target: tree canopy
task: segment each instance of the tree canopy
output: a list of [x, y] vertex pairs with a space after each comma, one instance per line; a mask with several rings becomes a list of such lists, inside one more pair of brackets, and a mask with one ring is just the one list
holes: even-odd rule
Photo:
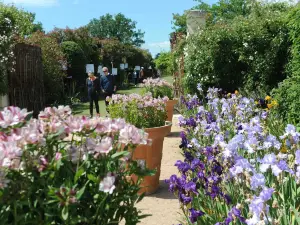
[[110, 14], [103, 15], [99, 19], [93, 18], [87, 26], [87, 27], [91, 35], [100, 39], [115, 39], [119, 40], [122, 44], [131, 44], [137, 46], [141, 46], [144, 42], [144, 34], [141, 30], [136, 28], [137, 23], [129, 18], [120, 13], [114, 16]]

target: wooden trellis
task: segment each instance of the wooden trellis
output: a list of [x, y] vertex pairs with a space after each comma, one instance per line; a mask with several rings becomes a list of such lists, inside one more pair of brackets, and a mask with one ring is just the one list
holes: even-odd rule
[[[174, 72], [173, 76], [174, 80], [174, 96], [178, 98], [180, 98], [184, 93], [182, 82], [182, 80], [184, 76], [184, 56], [183, 54], [177, 59], [178, 69], [178, 70]], [[173, 33], [173, 34], [170, 40], [171, 45], [171, 49], [173, 52], [176, 46], [185, 36], [183, 33]]]
[[17, 44], [14, 49], [15, 59], [16, 63], [14, 67], [14, 72], [9, 73], [8, 77], [9, 83], [9, 95], [10, 105], [17, 106], [21, 108], [27, 108], [28, 111], [33, 111], [36, 116], [39, 111], [43, 109], [45, 104], [44, 87], [43, 73], [42, 54], [40, 47], [23, 44]]

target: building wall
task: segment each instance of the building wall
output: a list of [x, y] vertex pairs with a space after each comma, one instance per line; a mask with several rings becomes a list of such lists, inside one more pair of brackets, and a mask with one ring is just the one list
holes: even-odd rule
[[196, 10], [191, 10], [187, 12], [187, 36], [191, 35], [195, 33], [204, 27], [205, 27], [206, 23], [206, 17], [207, 13], [202, 11]]

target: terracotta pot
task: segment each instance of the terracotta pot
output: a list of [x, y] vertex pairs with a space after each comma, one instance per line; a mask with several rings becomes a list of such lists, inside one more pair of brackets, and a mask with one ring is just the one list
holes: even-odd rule
[[[149, 176], [145, 177], [141, 185], [141, 189], [139, 193], [151, 194], [155, 192], [159, 187], [159, 181], [161, 164], [164, 136], [168, 135], [170, 127], [173, 126], [171, 122], [167, 121], [165, 126], [152, 128], [146, 128], [145, 130], [149, 135], [149, 139], [152, 139], [152, 145], [139, 145], [134, 151], [133, 156], [133, 160], [139, 160], [144, 161], [146, 168], [151, 169], [156, 169], [156, 174], [153, 176]], [[132, 177], [133, 181], [136, 182], [137, 178], [134, 174]]]
[[178, 100], [176, 99], [172, 100], [168, 100], [166, 104], [167, 117], [167, 121], [172, 121], [174, 110], [174, 104], [175, 106], [178, 102]]

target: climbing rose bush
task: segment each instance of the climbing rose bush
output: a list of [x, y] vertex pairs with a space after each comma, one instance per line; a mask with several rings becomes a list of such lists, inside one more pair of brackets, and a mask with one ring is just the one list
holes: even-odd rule
[[[217, 225], [230, 224], [246, 224], [250, 225], [265, 224], [299, 224], [300, 190], [300, 134], [293, 125], [289, 124], [285, 127], [282, 123], [278, 122], [269, 112], [258, 107], [254, 100], [242, 96], [238, 94], [230, 94], [225, 97], [219, 97], [220, 90], [215, 88], [209, 88], [206, 98], [199, 99], [196, 95], [183, 98], [182, 104], [187, 107], [179, 123], [184, 130], [181, 134], [182, 142], [180, 146], [184, 155], [184, 161], [178, 160], [175, 164], [181, 176], [173, 175], [167, 181], [170, 190], [178, 199], [189, 224], [213, 224]], [[201, 86], [197, 87], [201, 92]]]
[[164, 126], [167, 116], [166, 108], [166, 103], [169, 99], [166, 96], [162, 98], [158, 97], [159, 98], [153, 98], [151, 93], [148, 93], [143, 96], [137, 94], [123, 95], [114, 95], [110, 98], [109, 96], [107, 99], [109, 101], [109, 105], [108, 109], [112, 118], [124, 118], [126, 122], [130, 123], [139, 128], [148, 128]]
[[16, 28], [14, 24], [10, 18], [6, 14], [6, 13], [1, 12], [0, 17], [0, 70], [0, 94], [3, 95], [3, 94], [7, 94], [8, 90], [7, 89], [8, 86], [7, 81], [7, 71], [13, 71], [14, 59], [14, 55], [13, 51], [14, 45], [14, 37], [16, 33]]
[[[69, 107], [61, 106], [57, 108], [47, 108], [39, 114], [38, 119], [30, 119], [31, 114], [24, 110], [14, 107], [8, 107], [0, 112], [0, 219], [3, 224], [111, 224], [117, 224], [124, 219], [127, 224], [137, 224], [141, 215], [135, 206], [136, 202], [142, 198], [137, 195], [142, 177], [146, 175], [151, 175], [151, 171], [140, 168], [137, 162], [131, 160], [131, 153], [138, 144], [148, 144], [148, 135], [134, 126], [127, 123], [122, 119], [112, 119], [77, 117], [73, 116]], [[131, 173], [138, 175], [138, 180], [135, 184], [130, 178]]]
[[148, 78], [143, 80], [143, 84], [142, 85], [143, 89], [143, 93], [148, 93], [150, 92], [154, 98], [163, 97], [167, 96], [171, 101], [174, 97], [173, 89], [173, 85], [172, 85], [165, 80], [160, 78], [152, 79], [154, 78]]

